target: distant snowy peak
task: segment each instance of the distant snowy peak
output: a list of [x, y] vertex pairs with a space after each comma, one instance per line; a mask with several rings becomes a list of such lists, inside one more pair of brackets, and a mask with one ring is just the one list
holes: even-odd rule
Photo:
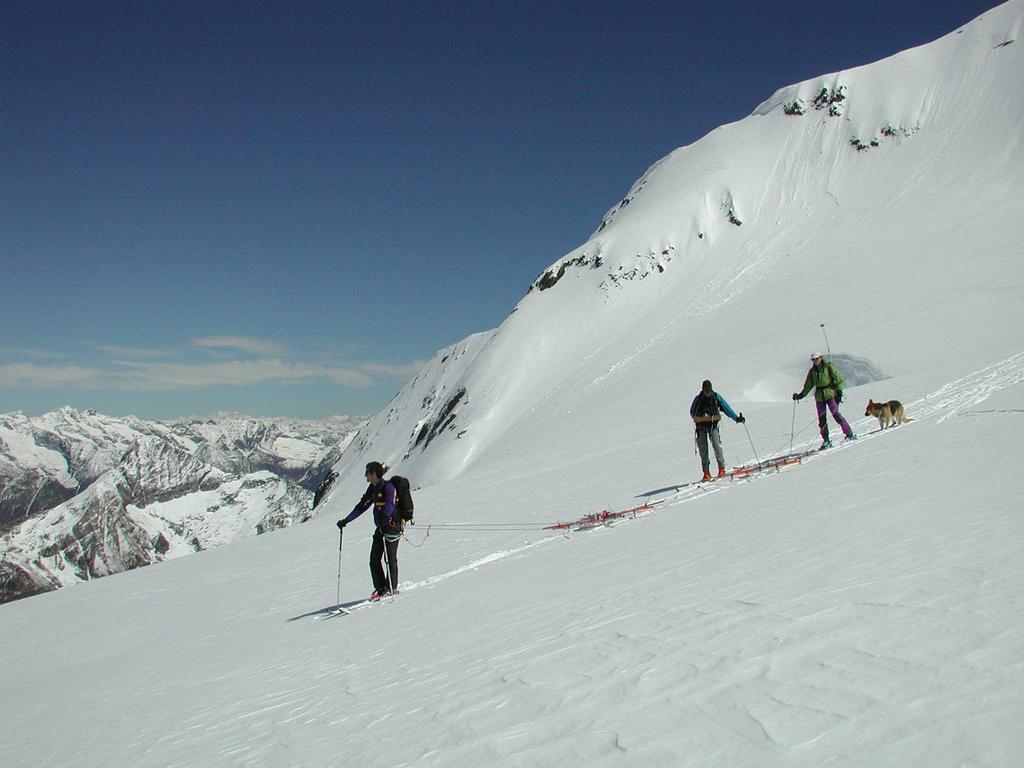
[[118, 464], [77, 496], [43, 514], [27, 520], [0, 539], [0, 600], [4, 601], [154, 563], [304, 521], [312, 514], [309, 493], [266, 471], [238, 477], [208, 465], [172, 441], [151, 436], [136, 441]]
[[39, 466], [69, 487], [74, 487], [87, 485], [117, 462], [132, 443], [139, 438], [149, 436], [171, 437], [170, 431], [155, 422], [145, 422], [132, 417], [118, 418], [105, 416], [94, 411], [79, 411], [65, 407], [33, 419], [20, 412], [0, 415], [0, 438], [7, 447], [3, 452], [5, 458], [26, 467]]
[[18, 413], [0, 414], [0, 532], [5, 527], [59, 504], [88, 486], [118, 463], [135, 442], [148, 438], [176, 441], [174, 434], [160, 425], [129, 418], [121, 419], [104, 416], [93, 411], [80, 412], [69, 407], [34, 418]]
[[228, 471], [243, 473], [265, 469], [293, 480], [309, 490], [313, 489], [324, 469], [330, 465], [330, 458], [340, 453], [365, 422], [365, 418], [336, 416], [321, 420], [304, 420], [281, 418], [266, 418], [256, 419], [233, 414], [220, 414], [207, 419], [182, 419], [164, 423], [179, 437], [194, 444], [197, 454], [206, 461]]
[[135, 441], [114, 470], [113, 476], [118, 484], [118, 489], [123, 497], [146, 503], [161, 494], [172, 494], [188, 489], [199, 489], [206, 483], [217, 484], [227, 478], [227, 473], [205, 462], [202, 458], [167, 439], [149, 437]]
[[779, 89], [744, 119], [718, 128], [689, 146], [679, 148], [647, 169], [619, 202], [607, 212], [587, 242], [549, 266], [532, 284], [529, 291], [540, 293], [576, 281], [607, 294], [702, 258], [716, 242], [742, 243], [750, 238], [751, 224], [773, 225], [797, 200], [779, 192], [814, 183], [820, 191], [839, 193], [852, 156], [883, 162], [922, 132], [936, 131], [936, 140], [946, 145], [952, 139], [975, 139], [958, 145], [957, 150], [984, 163], [991, 145], [977, 139], [1006, 125], [1011, 134], [1000, 136], [1000, 144], [1020, 145], [1020, 128], [1011, 124], [1020, 111], [1014, 91], [1024, 54], [1024, 8], [1020, 0], [1011, 0], [936, 41], [857, 68], [828, 74]]
[[227, 413], [207, 419], [150, 422], [130, 417], [118, 418], [65, 407], [33, 419], [20, 412], [0, 415], [0, 602], [209, 548], [306, 520], [312, 513], [313, 492], [365, 420], [340, 416], [324, 420], [256, 419]]
[[161, 445], [175, 446], [200, 461], [228, 473], [241, 474], [265, 470], [287, 478], [312, 491], [326, 471], [365, 421], [362, 417], [337, 416], [321, 420], [304, 420], [281, 418], [254, 418], [225, 413], [207, 419], [186, 419], [163, 422], [142, 420], [132, 417], [110, 417], [91, 410], [81, 411], [67, 407], [33, 418], [21, 413], [0, 414], [0, 530], [69, 499], [119, 463], [137, 443], [153, 438]]

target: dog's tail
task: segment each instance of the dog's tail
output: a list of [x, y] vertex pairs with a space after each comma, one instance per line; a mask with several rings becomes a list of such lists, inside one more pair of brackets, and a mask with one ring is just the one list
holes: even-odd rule
[[911, 419], [905, 415], [903, 404], [896, 402], [893, 408], [893, 413], [897, 424], [901, 424], [910, 421]]

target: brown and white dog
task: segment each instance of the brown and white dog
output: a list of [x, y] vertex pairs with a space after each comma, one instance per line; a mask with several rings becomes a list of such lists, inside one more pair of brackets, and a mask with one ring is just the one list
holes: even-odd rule
[[900, 402], [895, 400], [884, 403], [876, 403], [869, 399], [864, 416], [873, 416], [877, 418], [881, 429], [885, 429], [891, 426], [898, 425], [910, 420], [905, 416], [903, 406]]

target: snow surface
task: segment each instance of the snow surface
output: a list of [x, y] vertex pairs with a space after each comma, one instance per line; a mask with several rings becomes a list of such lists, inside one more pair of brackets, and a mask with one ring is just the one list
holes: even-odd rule
[[[913, 422], [882, 434], [870, 418], [855, 422], [862, 439], [787, 471], [697, 490], [642, 517], [587, 533], [440, 531], [411, 530], [401, 549], [403, 595], [351, 615], [319, 620], [312, 614], [335, 603], [337, 534], [330, 519], [2, 607], [5, 737], [0, 754], [3, 765], [101, 764], [107, 766], [782, 765], [1019, 765], [1024, 752], [1024, 604], [1022, 581], [1018, 419], [1024, 411], [1024, 354], [907, 403]], [[638, 496], [680, 479], [678, 441], [662, 434], [618, 452], [619, 475], [595, 476], [581, 463], [541, 478], [525, 459], [509, 462], [488, 506], [459, 481], [419, 492], [418, 505], [439, 521], [502, 520], [541, 524], [599, 507], [601, 497], [633, 504]], [[368, 526], [347, 528], [343, 564], [344, 600], [365, 593]], [[758, 434], [788, 439], [789, 408], [774, 406], [759, 417]], [[729, 448], [738, 448], [739, 428], [726, 431]]]
[[[342, 474], [316, 520], [284, 531], [0, 607], [2, 690], [0, 764], [43, 766], [698, 766], [1019, 766], [1024, 764], [1024, 530], [1019, 435], [1024, 403], [1024, 261], [1021, 256], [1024, 42], [1020, 41], [1024, 1], [1001, 6], [939, 41], [867, 67], [785, 88], [751, 115], [654, 164], [589, 242], [553, 266], [583, 257], [551, 287], [531, 291], [501, 328], [444, 349], [353, 442], [337, 466]], [[707, 375], [749, 423], [721, 427], [730, 465], [818, 444], [811, 404], [789, 402], [815, 349], [825, 321], [833, 350], [868, 360], [890, 378], [847, 388], [843, 409], [861, 438], [779, 472], [668, 490], [699, 476], [686, 408]], [[347, 615], [325, 618], [339, 595], [336, 519], [356, 502], [367, 457], [391, 461], [414, 480], [418, 524], [400, 546], [402, 595]], [[343, 604], [368, 594], [369, 515], [345, 528], [340, 592]], [[542, 526], [643, 503], [661, 502], [649, 512], [592, 531], [563, 534]], [[840, 114], [785, 115], [784, 106], [839, 84], [848, 86]], [[901, 399], [912, 422], [884, 432], [861, 409], [868, 399]]]

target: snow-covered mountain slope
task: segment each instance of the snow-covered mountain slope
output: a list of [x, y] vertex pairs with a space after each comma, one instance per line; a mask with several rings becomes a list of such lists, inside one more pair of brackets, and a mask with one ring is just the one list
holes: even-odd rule
[[[550, 465], [566, 461], [581, 442], [611, 444], [656, 430], [670, 417], [686, 432], [685, 407], [706, 377], [730, 399], [745, 404], [781, 402], [798, 386], [810, 352], [823, 346], [822, 322], [835, 351], [860, 356], [888, 375], [917, 372], [940, 376], [1020, 348], [1024, 330], [1019, 322], [1023, 293], [1019, 220], [1024, 211], [1024, 107], [1016, 96], [1024, 80], [1021, 2], [1010, 2], [933, 43], [873, 64], [780, 89], [749, 116], [661, 159], [645, 172], [587, 242], [552, 265], [496, 332], [454, 346], [473, 350], [459, 358], [446, 350], [380, 414], [339, 463], [337, 493], [346, 498], [361, 484], [364, 461], [380, 458], [423, 484], [451, 479], [501, 460], [516, 444]], [[451, 422], [429, 443], [419, 440], [422, 426]], [[629, 412], [625, 434], [616, 419], [587, 419], [580, 414], [609, 414]], [[424, 400], [424, 390], [441, 394]]]
[[[1019, 421], [1024, 409], [1023, 267], [1016, 225], [1022, 211], [1020, 143], [1024, 3], [1012, 1], [933, 44], [848, 73], [784, 89], [754, 115], [662, 160], [590, 243], [604, 243], [599, 267], [561, 259], [498, 330], [444, 350], [357, 439], [339, 470], [375, 457], [395, 463], [416, 481], [417, 525], [400, 546], [401, 596], [336, 619], [317, 619], [338, 597], [347, 602], [367, 594], [368, 515], [346, 527], [340, 561], [335, 514], [349, 509], [362, 489], [361, 472], [345, 472], [316, 520], [226, 547], [0, 607], [3, 683], [0, 764], [142, 766], [637, 766], [1017, 767], [1024, 761], [1024, 593]], [[865, 375], [847, 389], [843, 409], [861, 438], [784, 471], [667, 491], [699, 475], [685, 408], [706, 375], [749, 420], [721, 427], [730, 465], [818, 444], [811, 405], [789, 402], [822, 338], [823, 321], [836, 351], [856, 357]], [[873, 104], [920, 117], [918, 130], [859, 152], [840, 129]], [[603, 509], [626, 509], [647, 500], [665, 500], [642, 517], [568, 536], [543, 527]], [[901, 399], [913, 421], [883, 434], [860, 410], [868, 399]], [[785, 107], [839, 78], [848, 85], [846, 100], [787, 116]], [[735, 225], [712, 183], [725, 163]], [[706, 212], [683, 208], [712, 189]], [[777, 187], [760, 178], [770, 151]], [[697, 241], [661, 238], [690, 231]]]
[[0, 539], [0, 602], [208, 548], [308, 519], [315, 489], [364, 420], [342, 416], [318, 421], [249, 418], [225, 413], [212, 418], [153, 422], [64, 408], [34, 419], [18, 413], [0, 415], [0, 509], [5, 521]]

